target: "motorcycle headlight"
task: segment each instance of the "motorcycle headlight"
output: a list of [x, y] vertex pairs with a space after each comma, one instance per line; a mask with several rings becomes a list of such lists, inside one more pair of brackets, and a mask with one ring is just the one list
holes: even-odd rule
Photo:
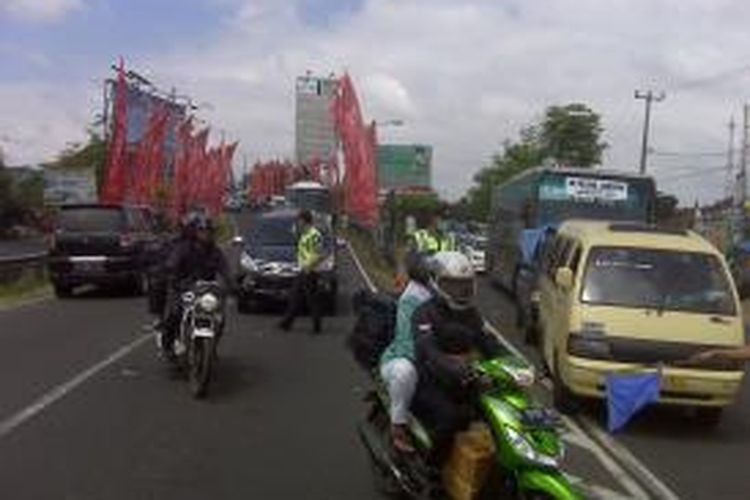
[[240, 266], [244, 269], [250, 272], [257, 272], [258, 268], [257, 264], [253, 258], [245, 252], [243, 251], [240, 257]]
[[519, 366], [507, 365], [503, 367], [519, 387], [529, 387], [533, 385], [535, 381], [535, 373], [533, 368], [529, 366]]
[[559, 467], [559, 457], [553, 457], [537, 452], [532, 445], [517, 429], [510, 427], [506, 427], [505, 430], [509, 441], [515, 451], [524, 459], [532, 463], [547, 467]]
[[331, 255], [327, 257], [319, 264], [319, 268], [318, 266], [319, 271], [332, 271], [334, 268], [334, 257]]
[[214, 294], [210, 293], [205, 293], [207, 294], [202, 295], [199, 300], [199, 304], [202, 310], [206, 312], [214, 312], [218, 308], [219, 304], [219, 300]]

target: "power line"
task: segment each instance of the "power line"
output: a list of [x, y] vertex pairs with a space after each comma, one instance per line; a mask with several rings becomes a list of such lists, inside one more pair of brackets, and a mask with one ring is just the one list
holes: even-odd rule
[[726, 152], [712, 151], [698, 152], [690, 152], [668, 151], [659, 151], [651, 150], [650, 154], [654, 156], [671, 157], [684, 157], [707, 156], [718, 156], [722, 157], [726, 156]]
[[[721, 166], [706, 168], [692, 172], [685, 173], [681, 173], [677, 175], [664, 177], [659, 177], [659, 181], [666, 181], [680, 179], [691, 178], [703, 176], [715, 173], [715, 172], [724, 171], [726, 168], [725, 164]], [[723, 181], [723, 178], [713, 176], [714, 180], [718, 179]]]

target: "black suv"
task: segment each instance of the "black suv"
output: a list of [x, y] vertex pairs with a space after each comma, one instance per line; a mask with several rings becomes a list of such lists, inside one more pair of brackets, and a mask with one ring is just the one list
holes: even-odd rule
[[58, 297], [70, 296], [74, 286], [85, 284], [108, 285], [125, 285], [138, 295], [143, 292], [146, 282], [146, 271], [152, 257], [158, 250], [159, 241], [154, 231], [153, 215], [148, 208], [114, 204], [77, 204], [60, 207], [50, 245], [48, 269], [55, 292]]
[[[296, 239], [295, 226], [299, 212], [295, 209], [281, 208], [255, 214], [250, 230], [244, 237], [236, 238], [234, 243], [242, 245], [238, 265], [238, 284], [241, 292], [237, 300], [237, 305], [240, 312], [250, 312], [253, 304], [259, 302], [263, 303], [285, 301], [289, 298], [294, 280], [299, 271], [296, 259]], [[324, 307], [331, 313], [335, 313], [338, 289], [335, 248], [332, 225], [324, 214], [316, 214], [314, 224], [323, 233], [324, 250], [328, 256], [319, 269], [320, 276], [319, 285], [321, 294], [325, 299]]]

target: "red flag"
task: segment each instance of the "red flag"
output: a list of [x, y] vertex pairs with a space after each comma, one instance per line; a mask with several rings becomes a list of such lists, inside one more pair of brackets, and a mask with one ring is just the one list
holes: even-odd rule
[[184, 215], [187, 207], [186, 199], [188, 182], [190, 153], [193, 147], [192, 124], [192, 118], [190, 118], [182, 123], [178, 129], [177, 136], [177, 150], [175, 160], [172, 187], [172, 216], [175, 221]]
[[345, 195], [345, 209], [352, 217], [366, 226], [371, 227], [377, 222], [377, 189], [374, 146], [375, 144], [374, 129], [365, 127], [354, 88], [349, 75], [345, 74], [338, 83], [331, 108], [335, 126], [341, 140], [345, 163], [344, 181]]
[[113, 129], [111, 139], [109, 144], [105, 178], [103, 186], [102, 201], [109, 203], [114, 203], [123, 201], [126, 181], [125, 176], [125, 157], [127, 117], [127, 103], [124, 61], [121, 56], [119, 62], [115, 87], [115, 98], [113, 106]]

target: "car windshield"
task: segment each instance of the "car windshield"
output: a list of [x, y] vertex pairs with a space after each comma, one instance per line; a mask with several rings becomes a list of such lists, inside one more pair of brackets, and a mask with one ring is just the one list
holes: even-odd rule
[[295, 220], [292, 218], [260, 218], [255, 223], [250, 231], [248, 240], [251, 245], [270, 246], [294, 246], [296, 241], [295, 226]]
[[123, 229], [125, 225], [125, 221], [121, 210], [116, 208], [104, 208], [92, 207], [90, 208], [84, 208], [66, 209], [62, 210], [59, 216], [58, 221], [59, 228], [65, 231], [74, 232], [110, 232], [119, 231]]
[[710, 254], [669, 250], [617, 247], [595, 247], [589, 253], [583, 282], [582, 299], [585, 303], [650, 308], [711, 314], [736, 315], [734, 297], [729, 283], [718, 258]]
[[471, 245], [475, 250], [479, 250], [483, 251], [486, 250], [487, 243], [487, 239], [482, 237], [477, 237], [472, 241]]

